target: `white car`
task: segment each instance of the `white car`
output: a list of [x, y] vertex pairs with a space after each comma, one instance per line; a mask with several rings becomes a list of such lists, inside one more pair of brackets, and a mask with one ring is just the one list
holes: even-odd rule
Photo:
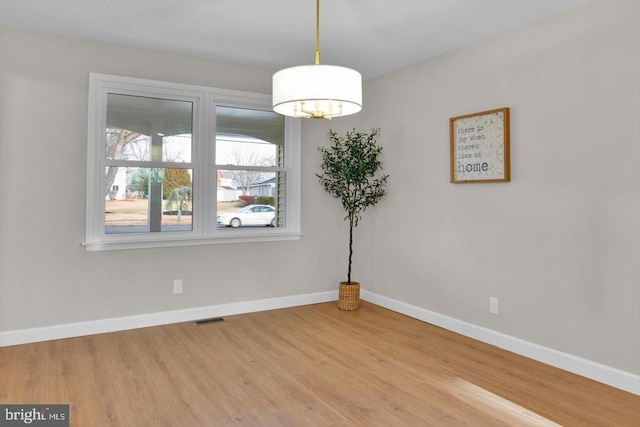
[[242, 226], [253, 225], [275, 226], [275, 210], [273, 206], [267, 205], [249, 205], [236, 212], [223, 213], [217, 216], [217, 223], [223, 225], [235, 228]]

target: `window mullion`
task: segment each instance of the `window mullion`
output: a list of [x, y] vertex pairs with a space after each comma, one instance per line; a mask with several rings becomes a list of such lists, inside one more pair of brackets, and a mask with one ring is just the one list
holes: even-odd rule
[[142, 161], [120, 160], [105, 160], [105, 167], [129, 167], [152, 168], [182, 169], [192, 169], [194, 164], [193, 162], [176, 162], [154, 161]]
[[224, 165], [216, 165], [216, 168], [222, 170], [258, 171], [263, 172], [287, 172], [290, 168], [286, 167], [260, 166]]
[[197, 114], [194, 114], [194, 128], [197, 133], [194, 145], [195, 164], [194, 169], [195, 180], [194, 203], [196, 206], [194, 214], [197, 214], [196, 224], [198, 225], [196, 229], [200, 237], [209, 237], [211, 234], [211, 223], [213, 222], [215, 227], [215, 212], [211, 189], [211, 176], [210, 159], [212, 152], [209, 141], [211, 140], [211, 126], [210, 121], [211, 115], [210, 96], [205, 93], [199, 106]]

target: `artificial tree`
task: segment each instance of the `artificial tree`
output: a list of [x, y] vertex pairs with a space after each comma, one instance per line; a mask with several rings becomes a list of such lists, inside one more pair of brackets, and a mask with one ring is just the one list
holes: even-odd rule
[[325, 191], [340, 201], [346, 214], [345, 218], [349, 223], [349, 249], [347, 279], [346, 286], [352, 285], [351, 276], [353, 252], [353, 232], [366, 209], [376, 204], [385, 194], [388, 175], [376, 173], [381, 169], [380, 155], [383, 148], [376, 143], [376, 139], [380, 132], [380, 128], [374, 128], [367, 134], [355, 130], [347, 131], [345, 136], [339, 136], [331, 129], [329, 133], [331, 145], [327, 148], [322, 146], [318, 150], [322, 153], [321, 174], [316, 174]]

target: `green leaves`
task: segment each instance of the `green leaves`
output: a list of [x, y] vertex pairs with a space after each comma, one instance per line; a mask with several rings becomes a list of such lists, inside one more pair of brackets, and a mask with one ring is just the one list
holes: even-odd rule
[[343, 208], [347, 214], [344, 219], [349, 220], [352, 226], [356, 226], [363, 213], [367, 208], [376, 204], [385, 193], [388, 175], [382, 175], [376, 176], [376, 172], [381, 168], [380, 155], [383, 148], [375, 143], [381, 129], [372, 129], [369, 134], [358, 132], [354, 130], [346, 132], [346, 136], [338, 136], [332, 129], [329, 134], [331, 145], [327, 148], [320, 146], [319, 150], [322, 154], [322, 174], [316, 174], [325, 191], [341, 201]]

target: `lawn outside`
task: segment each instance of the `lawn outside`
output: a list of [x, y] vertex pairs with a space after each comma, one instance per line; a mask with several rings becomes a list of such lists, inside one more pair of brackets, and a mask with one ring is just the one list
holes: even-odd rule
[[[128, 199], [124, 200], [105, 200], [105, 227], [138, 226], [143, 226], [148, 224], [148, 199]], [[177, 221], [177, 215], [167, 215], [163, 213], [162, 220], [162, 225], [178, 225], [187, 226], [192, 224], [192, 215], [188, 215], [182, 214], [181, 221]], [[217, 206], [217, 212], [220, 213], [234, 211], [240, 208], [242, 202], [237, 201], [233, 202], [219, 202]], [[163, 212], [169, 211], [165, 208], [163, 202]]]

